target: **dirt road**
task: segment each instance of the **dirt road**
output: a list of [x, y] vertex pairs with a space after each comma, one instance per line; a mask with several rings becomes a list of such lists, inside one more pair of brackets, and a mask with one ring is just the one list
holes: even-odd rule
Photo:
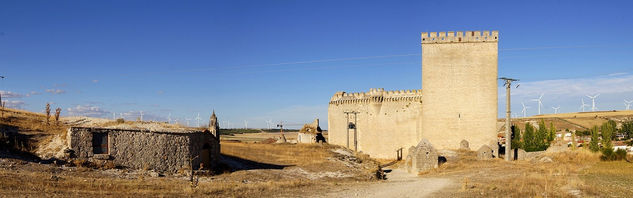
[[435, 197], [439, 196], [433, 194], [445, 188], [454, 187], [455, 183], [451, 179], [445, 178], [426, 178], [407, 173], [406, 170], [400, 169], [394, 169], [389, 173], [387, 173], [387, 180], [382, 182], [358, 186], [351, 186], [340, 190], [336, 190], [328, 193], [325, 197], [396, 197], [400, 198], [405, 197]]

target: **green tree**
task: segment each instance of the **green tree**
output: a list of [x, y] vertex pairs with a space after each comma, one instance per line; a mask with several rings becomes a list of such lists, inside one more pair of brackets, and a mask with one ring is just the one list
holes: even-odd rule
[[575, 150], [577, 146], [576, 136], [573, 132], [572, 135], [571, 139], [572, 138], [571, 142], [571, 146], [572, 150]]
[[591, 130], [591, 140], [589, 144], [589, 149], [593, 152], [598, 152], [600, 149], [598, 142], [599, 142], [598, 129], [597, 125], [596, 127], [595, 125]]
[[612, 149], [613, 145], [611, 140], [613, 139], [616, 125], [614, 121], [611, 120], [607, 122], [602, 124], [601, 129], [602, 143], [603, 147]]
[[555, 139], [556, 135], [556, 129], [552, 121], [551, 123], [550, 121], [550, 125], [548, 137], [547, 139], [550, 143]]
[[516, 125], [512, 125], [511, 128], [512, 133], [511, 146], [512, 149], [520, 148], [524, 148], [523, 147], [521, 139], [521, 130]]
[[549, 140], [548, 142], [549, 131], [543, 119], [538, 123], [539, 128], [535, 136], [535, 144], [537, 151], [546, 150], [548, 146], [549, 148]]
[[633, 138], [633, 121], [627, 121], [629, 122], [625, 122], [622, 124], [622, 128], [620, 129], [620, 133], [624, 134], [626, 139], [628, 139]]
[[526, 122], [525, 127], [524, 137], [523, 138], [524, 140], [522, 145], [525, 150], [526, 151], [531, 152], [529, 151], [534, 151], [536, 150], [534, 141], [535, 139], [534, 129], [532, 125], [528, 122]]

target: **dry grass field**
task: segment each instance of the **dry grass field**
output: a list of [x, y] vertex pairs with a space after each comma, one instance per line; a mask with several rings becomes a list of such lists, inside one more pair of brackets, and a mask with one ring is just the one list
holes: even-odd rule
[[166, 197], [181, 196], [208, 197], [247, 197], [270, 196], [293, 197], [304, 192], [318, 193], [330, 187], [347, 183], [368, 182], [373, 181], [374, 173], [378, 165], [370, 159], [357, 158], [353, 155], [343, 156], [333, 151], [341, 148], [327, 145], [301, 145], [285, 144], [277, 145], [234, 143], [227, 143], [222, 147], [231, 155], [227, 163], [239, 163], [236, 170], [228, 171], [218, 175], [195, 175], [195, 186], [191, 183], [186, 173], [180, 173], [175, 175], [159, 176], [150, 171], [140, 170], [124, 170], [99, 168], [77, 167], [67, 164], [63, 166], [52, 164], [42, 164], [19, 159], [14, 159], [6, 155], [0, 158], [0, 196], [70, 196], [77, 197], [122, 196]]
[[[577, 195], [596, 196], [597, 194], [582, 192], [585, 186], [584, 182], [579, 176], [582, 170], [592, 167], [598, 160], [598, 155], [584, 150], [575, 151], [571, 151], [556, 153], [550, 153], [535, 159], [524, 161], [520, 161], [506, 162], [500, 159], [488, 160], [476, 160], [473, 154], [469, 154], [461, 153], [462, 159], [456, 162], [448, 162], [437, 170], [422, 175], [422, 177], [449, 177], [460, 183], [459, 188], [446, 193], [459, 197], [486, 196], [519, 197], [569, 197]], [[551, 162], [545, 159], [551, 159]]]

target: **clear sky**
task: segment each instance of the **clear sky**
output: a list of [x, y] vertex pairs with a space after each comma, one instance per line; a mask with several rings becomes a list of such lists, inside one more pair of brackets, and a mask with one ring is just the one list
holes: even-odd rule
[[[560, 112], [574, 112], [579, 110], [582, 96], [590, 104], [586, 94], [601, 94], [596, 101], [599, 110], [624, 109], [624, 99], [633, 100], [633, 3], [625, 1], [524, 1], [520, 3], [503, 1], [199, 1], [4, 1], [0, 2], [0, 75], [7, 76], [0, 84], [4, 99], [8, 99], [7, 106], [41, 112], [47, 102], [63, 109], [63, 115], [82, 115], [111, 118], [113, 113], [133, 120], [143, 111], [144, 119], [167, 120], [168, 116], [183, 123], [191, 119], [190, 125], [196, 125], [195, 116], [199, 113], [204, 125], [213, 109], [218, 115], [221, 126], [243, 127], [246, 119], [249, 127], [266, 127], [266, 120], [294, 124], [311, 122], [316, 116], [327, 129], [327, 106], [330, 98], [336, 91], [359, 92], [374, 88], [393, 90], [421, 88], [421, 63], [420, 32], [445, 31], [500, 30], [499, 75], [521, 79], [521, 86], [513, 93], [514, 113], [521, 113], [521, 101], [530, 106], [527, 115], [537, 114], [537, 104], [530, 100], [544, 93], [542, 113], [552, 113], [552, 106], [561, 106]], [[502, 118], [504, 102], [500, 101], [499, 111]]]

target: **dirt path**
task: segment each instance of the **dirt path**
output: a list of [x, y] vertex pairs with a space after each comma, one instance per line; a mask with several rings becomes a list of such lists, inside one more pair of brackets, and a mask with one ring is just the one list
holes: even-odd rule
[[452, 180], [447, 178], [423, 178], [406, 172], [406, 170], [400, 169], [394, 169], [389, 173], [387, 175], [387, 180], [379, 183], [374, 183], [367, 185], [355, 186], [351, 186], [340, 191], [333, 191], [327, 194], [325, 197], [399, 197], [397, 198], [406, 197], [426, 197], [437, 196], [432, 194], [455, 184]]

